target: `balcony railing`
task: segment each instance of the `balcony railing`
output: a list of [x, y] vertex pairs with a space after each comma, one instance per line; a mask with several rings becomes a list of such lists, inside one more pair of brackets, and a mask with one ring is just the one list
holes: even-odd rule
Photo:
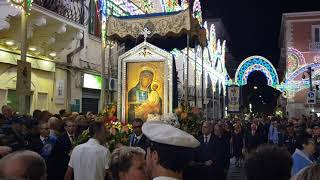
[[44, 8], [60, 15], [67, 18], [72, 21], [82, 25], [84, 25], [85, 8], [84, 4], [84, 0], [70, 0], [66, 1], [60, 0], [34, 0], [33, 3]]
[[309, 46], [309, 50], [312, 51], [320, 51], [320, 42], [312, 42], [314, 43], [310, 43]]

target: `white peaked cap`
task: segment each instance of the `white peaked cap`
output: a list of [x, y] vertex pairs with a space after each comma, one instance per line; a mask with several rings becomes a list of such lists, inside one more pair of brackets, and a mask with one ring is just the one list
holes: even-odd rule
[[142, 127], [142, 131], [145, 136], [150, 140], [154, 142], [169, 145], [181, 147], [195, 148], [199, 146], [200, 142], [195, 138], [191, 135], [183, 131], [168, 124], [164, 123], [161, 121], [149, 121], [145, 123], [144, 123]]

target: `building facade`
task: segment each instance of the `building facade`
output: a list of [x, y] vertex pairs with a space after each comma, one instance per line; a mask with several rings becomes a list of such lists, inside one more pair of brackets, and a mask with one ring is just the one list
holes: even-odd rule
[[[102, 109], [99, 106], [102, 81], [106, 81], [106, 103], [111, 104], [116, 102], [116, 92], [117, 62], [118, 56], [124, 53], [124, 45], [108, 42], [105, 51], [105, 79], [101, 77], [102, 66], [101, 21], [101, 11], [106, 6], [106, 16], [127, 16], [148, 13], [177, 11], [182, 9], [180, 5], [175, 1], [169, 0], [166, 2], [157, 0], [147, 1], [107, 0], [108, 1], [96, 0], [77, 0], [73, 1], [51, 0], [34, 0], [28, 20], [28, 36], [27, 40], [28, 44], [28, 56], [27, 61], [32, 63], [31, 78], [31, 88], [32, 94], [29, 99], [28, 108], [31, 112], [36, 109], [44, 110], [48, 110], [53, 113], [57, 113], [61, 109], [66, 109], [71, 111], [82, 112], [92, 111], [97, 112]], [[18, 101], [16, 93], [17, 69], [17, 62], [20, 58], [20, 27], [21, 12], [6, 1], [2, 0], [0, 6], [0, 106], [6, 104], [11, 105], [17, 112], [18, 108]]]
[[[307, 94], [309, 90], [317, 91], [319, 83], [319, 78], [318, 76], [320, 71], [319, 67], [320, 59], [320, 12], [302, 12], [300, 13], [291, 13], [283, 14], [280, 38], [281, 53], [280, 68], [285, 70], [282, 73], [283, 81], [280, 86], [280, 88], [283, 92], [283, 97], [287, 99], [286, 103], [281, 104], [286, 106], [287, 115], [290, 117], [298, 117], [301, 115], [308, 115], [313, 112], [320, 112], [320, 109], [317, 104], [307, 104]], [[310, 67], [311, 69], [311, 75], [312, 83], [310, 86], [309, 79], [310, 79], [309, 72]]]

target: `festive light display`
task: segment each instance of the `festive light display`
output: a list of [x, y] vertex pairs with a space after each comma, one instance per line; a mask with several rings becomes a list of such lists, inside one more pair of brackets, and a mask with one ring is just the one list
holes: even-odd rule
[[317, 56], [314, 56], [313, 61], [314, 59], [314, 63], [320, 63], [320, 56], [319, 55], [315, 55]]
[[178, 0], [161, 0], [161, 2], [164, 12], [171, 12], [178, 11], [182, 9], [179, 5], [178, 2]]
[[251, 56], [244, 60], [239, 66], [236, 72], [235, 79], [237, 84], [239, 85], [243, 85], [247, 84], [247, 80], [249, 75], [253, 72], [255, 71], [259, 71], [265, 74], [267, 78], [268, 82], [268, 85], [274, 87], [279, 84], [279, 81], [277, 73], [273, 65], [266, 58], [259, 56]]
[[210, 28], [210, 32], [209, 43], [208, 42], [209, 46], [209, 49], [212, 55], [215, 54], [216, 48], [216, 43], [217, 45], [216, 40], [217, 42], [216, 37], [215, 25], [213, 23]]
[[[216, 76], [221, 77], [222, 74], [227, 72], [223, 62], [225, 61], [226, 41], [223, 41], [222, 46], [220, 40], [217, 41], [216, 38], [215, 26], [212, 24], [210, 30], [210, 34], [211, 35], [207, 36], [208, 46], [203, 49], [204, 67], [207, 71]], [[197, 67], [201, 67], [201, 62], [202, 56], [201, 58], [202, 49], [198, 46], [196, 58], [197, 63]], [[182, 50], [182, 51], [175, 49], [170, 53], [177, 57], [182, 54], [186, 55], [187, 53], [186, 49]], [[189, 55], [191, 62], [192, 60], [191, 64], [193, 64], [195, 60], [195, 53], [194, 49], [190, 49], [189, 51]], [[207, 24], [205, 22], [203, 27], [207, 28]], [[222, 72], [224, 73], [218, 75], [217, 72]], [[229, 81], [233, 81], [231, 80], [229, 79]]]
[[301, 66], [305, 64], [305, 59], [302, 53], [296, 49], [291, 47], [288, 48], [287, 59], [287, 68], [286, 77], [287, 77]]
[[292, 73], [290, 75], [284, 82], [286, 84], [293, 80], [300, 75], [305, 72], [309, 70], [308, 69], [309, 67], [313, 68], [311, 69], [320, 68], [320, 63], [316, 63], [314, 64], [308, 64], [298, 69]]
[[304, 89], [308, 89], [310, 86], [309, 77], [302, 79], [302, 74], [308, 71], [308, 68], [310, 68], [314, 71], [312, 75], [312, 80], [313, 78], [312, 84], [315, 85], [320, 85], [320, 81], [316, 79], [319, 76], [320, 72], [320, 63], [314, 59], [315, 64], [306, 64], [306, 61], [302, 53], [298, 50], [292, 47], [289, 47], [287, 53], [287, 66], [286, 79], [281, 84], [276, 86], [276, 88], [282, 92], [284, 97], [290, 98], [294, 97], [294, 94]]
[[107, 4], [105, 0], [95, 0], [96, 4], [97, 7], [101, 7], [96, 9], [100, 9], [100, 13], [96, 13], [100, 16], [101, 22], [101, 38], [103, 47], [106, 47], [106, 28], [107, 14], [108, 16], [107, 11]]
[[226, 45], [226, 40], [224, 40], [222, 44], [221, 55], [222, 64], [225, 64], [225, 59]]
[[195, 0], [193, 6], [193, 15], [198, 21], [201, 26], [203, 22], [202, 17], [201, 4], [199, 0]]
[[16, 7], [17, 8], [26, 12], [28, 16], [29, 14], [29, 13], [31, 10], [31, 8], [33, 0], [8, 0], [8, 3], [11, 3], [11, 5]]
[[[295, 92], [298, 92], [304, 89], [308, 89], [310, 87], [309, 80], [307, 79], [304, 80], [296, 81], [291, 81], [287, 83], [286, 84], [282, 83], [276, 86], [277, 87], [275, 88], [284, 93], [291, 93], [293, 96]], [[320, 85], [320, 80], [313, 80], [312, 83], [314, 85]]]
[[[135, 15], [144, 14], [144, 12], [135, 4], [130, 1], [126, 0], [107, 0], [107, 4], [109, 12], [110, 12], [111, 8], [113, 12], [113, 15], [122, 16]], [[109, 13], [108, 15], [110, 15]], [[118, 14], [120, 15], [117, 15]]]
[[[118, 3], [115, 3], [125, 11], [129, 13], [131, 15], [135, 15], [144, 14], [144, 12], [137, 6], [133, 3], [128, 0], [118, 0]], [[109, 0], [109, 2], [112, 1], [114, 0]]]
[[189, 7], [189, 0], [181, 0], [181, 5], [180, 5], [184, 11], [186, 9]]
[[148, 13], [152, 12], [152, 10], [154, 7], [153, 2], [149, 0], [142, 0], [141, 5], [142, 10], [146, 13]]

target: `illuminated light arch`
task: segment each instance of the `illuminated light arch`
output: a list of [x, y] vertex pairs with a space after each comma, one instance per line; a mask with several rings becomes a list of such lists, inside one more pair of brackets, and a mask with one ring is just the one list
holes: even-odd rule
[[247, 58], [239, 65], [239, 66], [236, 72], [235, 79], [236, 83], [240, 85], [245, 85], [247, 84], [247, 80], [250, 74], [254, 71], [259, 71], [261, 72], [267, 77], [268, 85], [274, 87], [279, 84], [279, 81], [277, 73], [274, 67], [269, 60], [261, 56], [251, 56]]
[[287, 75], [289, 75], [300, 67], [306, 64], [305, 59], [302, 53], [298, 50], [294, 48], [290, 47], [288, 48], [287, 59]]
[[299, 63], [299, 65], [302, 65], [306, 63], [305, 60], [305, 59], [302, 53], [298, 50], [292, 47], [289, 47], [288, 49], [288, 53], [291, 54], [293, 54], [298, 57]]
[[290, 75], [284, 82], [285, 83], [287, 83], [294, 80], [297, 76], [301, 75], [303, 72], [307, 71], [309, 67], [314, 68], [320, 68], [320, 63], [315, 63], [313, 64], [308, 64], [304, 66], [303, 66], [295, 71], [291, 74]]

